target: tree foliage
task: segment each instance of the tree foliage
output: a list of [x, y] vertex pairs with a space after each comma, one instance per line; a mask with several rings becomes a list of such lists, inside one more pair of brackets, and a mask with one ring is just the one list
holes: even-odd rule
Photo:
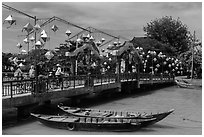
[[182, 23], [179, 19], [179, 18], [176, 20], [174, 19], [170, 16], [166, 16], [161, 18], [150, 22], [146, 24], [148, 25], [143, 28], [146, 33], [147, 36], [155, 39], [161, 42], [169, 45], [173, 48], [177, 50], [175, 52], [178, 54], [182, 53], [188, 50], [189, 49], [190, 41], [190, 33], [188, 30], [187, 26]]

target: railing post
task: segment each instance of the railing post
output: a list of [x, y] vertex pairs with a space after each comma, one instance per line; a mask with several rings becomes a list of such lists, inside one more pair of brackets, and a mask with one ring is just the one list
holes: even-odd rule
[[62, 80], [61, 85], [61, 90], [64, 88], [63, 83], [64, 83], [63, 80], [64, 82], [64, 77], [62, 77], [61, 80]]
[[103, 74], [100, 75], [101, 81], [101, 86], [102, 84]]
[[11, 98], [13, 98], [13, 85], [11, 80], [10, 84], [11, 88]]
[[75, 85], [76, 75], [74, 75], [74, 87], [75, 89]]

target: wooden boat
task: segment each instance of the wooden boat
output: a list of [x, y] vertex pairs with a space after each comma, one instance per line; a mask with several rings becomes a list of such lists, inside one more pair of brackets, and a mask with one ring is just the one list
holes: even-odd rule
[[184, 88], [192, 88], [190, 89], [195, 88], [196, 88], [196, 85], [194, 85], [190, 83], [188, 83], [188, 82], [184, 80], [180, 80], [176, 79], [175, 82], [179, 87]]
[[163, 119], [173, 112], [175, 110], [173, 109], [172, 109], [166, 112], [162, 112], [154, 114], [140, 113], [130, 112], [126, 112], [108, 111], [104, 111], [92, 109], [86, 108], [78, 108], [74, 107], [62, 106], [58, 105], [58, 107], [69, 115], [79, 117], [86, 117], [99, 118], [116, 119], [150, 119], [155, 118], [154, 122], [151, 123], [153, 124]]
[[96, 131], [100, 130], [101, 131], [134, 131], [139, 129], [142, 127], [147, 126], [155, 121], [155, 118], [149, 119], [136, 120], [134, 119], [115, 119], [99, 118], [85, 117], [65, 116], [50, 115], [38, 114], [31, 113], [32, 116], [36, 118], [42, 123], [50, 127], [65, 129], [70, 130], [81, 130]]

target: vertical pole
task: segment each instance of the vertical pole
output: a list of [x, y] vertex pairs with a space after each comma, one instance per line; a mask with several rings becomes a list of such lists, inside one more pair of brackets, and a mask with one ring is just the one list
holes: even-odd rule
[[[77, 63], [77, 58], [76, 56], [75, 67], [75, 75], [77, 75], [77, 65], [78, 61]], [[76, 50], [78, 47], [78, 42], [76, 42]]]
[[[38, 90], [37, 87], [38, 80], [37, 71], [37, 58], [36, 45], [35, 46], [36, 40], [36, 33], [35, 31], [35, 35], [34, 38], [35, 36], [34, 41], [35, 42], [34, 45], [35, 56], [34, 54], [35, 58], [34, 60], [35, 68], [35, 76], [36, 84], [35, 82], [33, 87], [35, 91], [36, 94]], [[34, 25], [36, 25], [37, 19], [35, 15], [34, 18]]]
[[11, 99], [13, 96], [13, 87], [12, 80], [10, 84], [11, 88]]
[[192, 49], [192, 59], [191, 72], [191, 82], [193, 78], [193, 70], [194, 56], [194, 51], [195, 37], [195, 32], [194, 30], [193, 43], [191, 47]]
[[27, 52], [29, 55], [29, 33], [28, 31], [27, 37], [28, 43], [28, 47]]

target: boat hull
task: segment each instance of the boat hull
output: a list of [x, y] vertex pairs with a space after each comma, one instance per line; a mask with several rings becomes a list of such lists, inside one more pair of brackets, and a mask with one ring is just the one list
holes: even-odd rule
[[[115, 119], [128, 119], [135, 120], [139, 122], [145, 119], [150, 119], [154, 118], [156, 119], [151, 122], [151, 123], [140, 125], [143, 127], [154, 124], [160, 121], [169, 115], [175, 110], [173, 109], [169, 110], [169, 111], [157, 113], [155, 114], [146, 114], [142, 116], [137, 114], [137, 113], [130, 112], [135, 115], [137, 115], [133, 117], [121, 116], [117, 117], [111, 116], [110, 117], [98, 116], [85, 115], [73, 113], [68, 111], [68, 109], [69, 108], [71, 107], [62, 106], [58, 106], [58, 107], [69, 115], [77, 117], [85, 117], [100, 118]], [[81, 110], [88, 110], [93, 112], [94, 114], [94, 111], [97, 111], [93, 109], [84, 109], [84, 108]], [[75, 109], [79, 110], [82, 108], [77, 108]], [[101, 111], [103, 113], [108, 111]], [[68, 108], [67, 109], [66, 109], [64, 108]]]
[[123, 131], [135, 131], [147, 125], [152, 123], [155, 119], [144, 120], [139, 122], [135, 121], [131, 121], [130, 119], [123, 119], [122, 123], [120, 120], [116, 121], [113, 118], [112, 120], [114, 121], [107, 121], [103, 119], [95, 121], [94, 119], [88, 118], [71, 117], [63, 116], [52, 116], [39, 114], [35, 114], [31, 113], [31, 115], [35, 117], [39, 121], [45, 125], [50, 127], [64, 129], [71, 130], [69, 131], [75, 130], [94, 131], [115, 131], [119, 132]]

